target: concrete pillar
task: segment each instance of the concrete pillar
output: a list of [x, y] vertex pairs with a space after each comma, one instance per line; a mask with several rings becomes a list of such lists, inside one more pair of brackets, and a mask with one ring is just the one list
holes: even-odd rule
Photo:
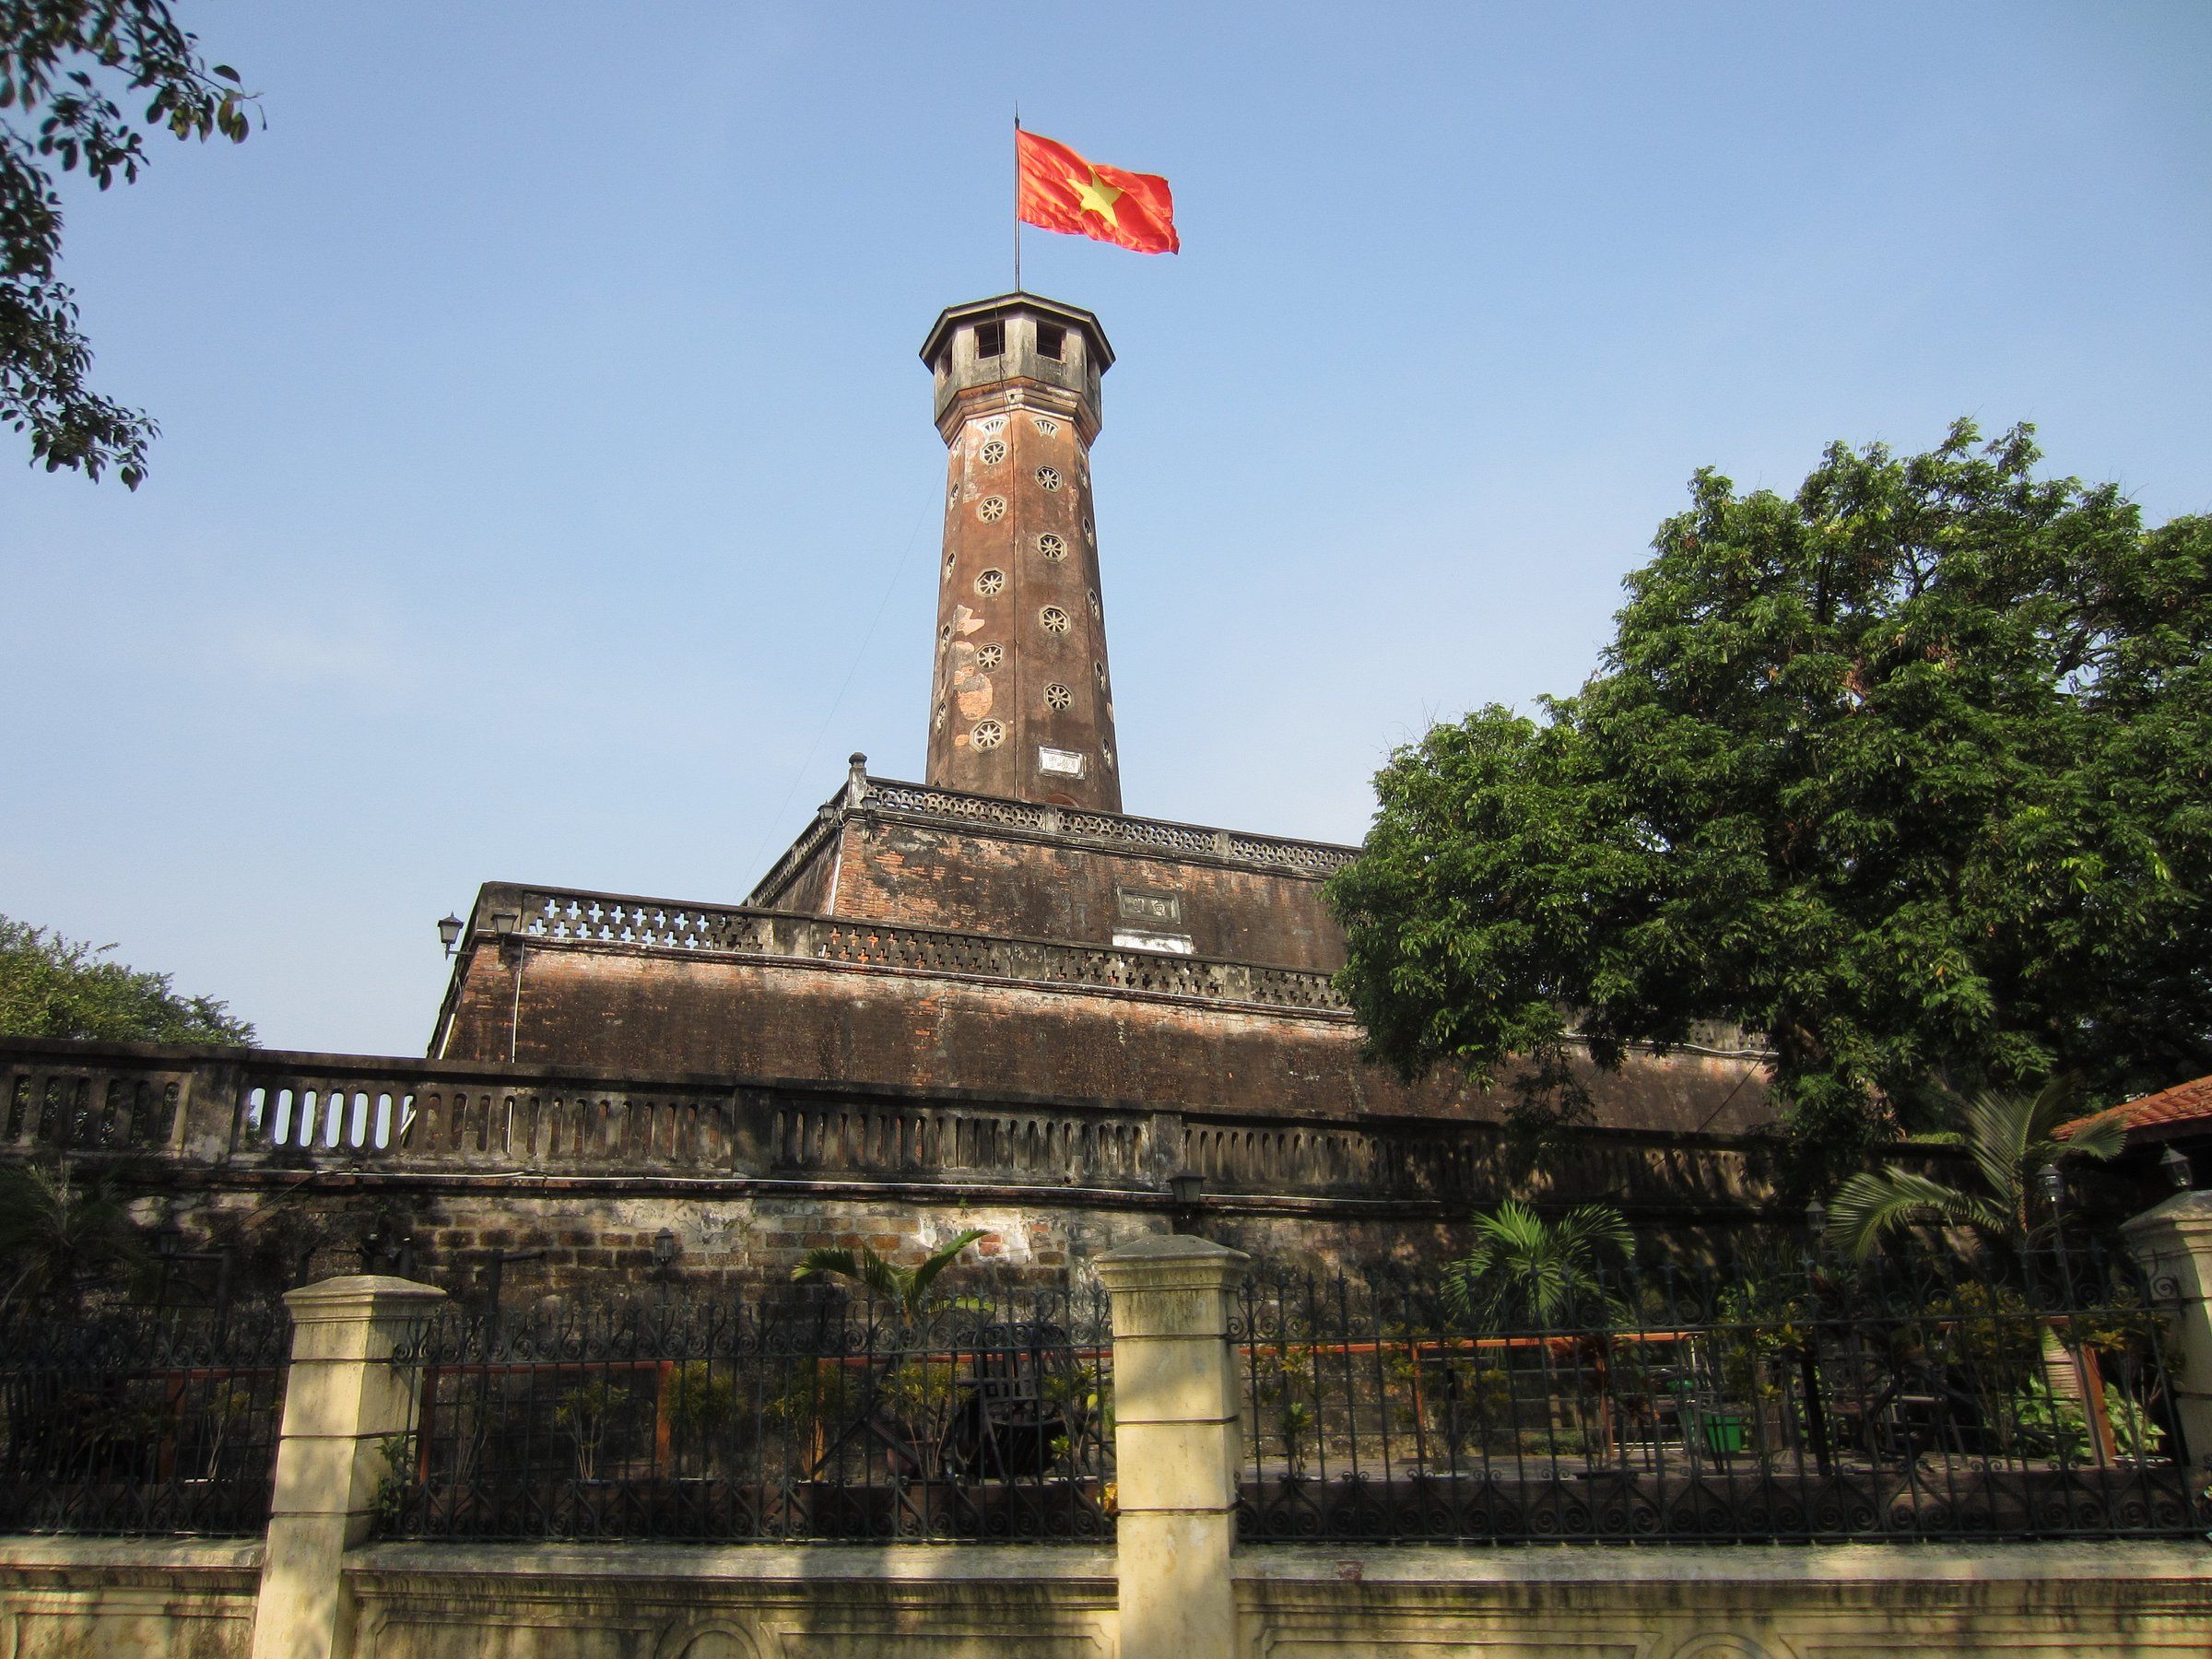
[[416, 1323], [448, 1300], [443, 1290], [385, 1276], [349, 1276], [322, 1281], [288, 1293], [294, 1334], [253, 1636], [253, 1659], [343, 1659], [351, 1652], [353, 1610], [342, 1579], [343, 1552], [367, 1539], [378, 1487], [389, 1471], [380, 1441], [410, 1427], [415, 1380], [387, 1362]]
[[1240, 1397], [1237, 1371], [1228, 1336], [1233, 1299], [1250, 1259], [1242, 1253], [1194, 1237], [1152, 1235], [1100, 1256], [1096, 1267], [1112, 1304], [1117, 1471], [1120, 1659], [1226, 1659], [1236, 1651], [1236, 1612], [1230, 1564], [1240, 1455]]
[[2187, 1190], [2124, 1223], [2121, 1232], [2152, 1286], [2155, 1301], [2178, 1301], [2178, 1324], [2168, 1357], [2174, 1373], [2171, 1382], [2182, 1434], [2192, 1467], [2212, 1467], [2212, 1192]]

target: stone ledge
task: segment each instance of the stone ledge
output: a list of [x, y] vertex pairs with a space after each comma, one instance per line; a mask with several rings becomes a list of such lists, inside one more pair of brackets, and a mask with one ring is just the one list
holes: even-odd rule
[[860, 1581], [887, 1584], [1011, 1582], [1040, 1586], [1092, 1583], [1110, 1601], [1114, 1594], [1116, 1559], [1112, 1545], [974, 1544], [792, 1547], [769, 1545], [536, 1544], [406, 1541], [373, 1544], [347, 1554], [347, 1573], [366, 1578], [392, 1576], [408, 1586], [427, 1578], [515, 1576], [549, 1582], [613, 1579], [633, 1587], [651, 1583], [736, 1581], [767, 1583], [817, 1583], [826, 1581]]
[[25, 1535], [0, 1536], [0, 1574], [92, 1571], [121, 1575], [160, 1574], [182, 1572], [239, 1575], [250, 1584], [259, 1577], [263, 1554], [262, 1538], [99, 1537]]
[[1870, 1589], [1947, 1583], [2043, 1585], [2065, 1583], [2184, 1584], [2212, 1610], [2212, 1543], [2122, 1539], [2082, 1543], [1970, 1546], [1936, 1544], [1699, 1547], [1606, 1545], [1418, 1545], [1393, 1547], [1255, 1546], [1240, 1549], [1233, 1559], [1239, 1584], [1288, 1588], [1303, 1583], [1405, 1587], [1492, 1584], [1510, 1591], [1533, 1585], [1771, 1586]]

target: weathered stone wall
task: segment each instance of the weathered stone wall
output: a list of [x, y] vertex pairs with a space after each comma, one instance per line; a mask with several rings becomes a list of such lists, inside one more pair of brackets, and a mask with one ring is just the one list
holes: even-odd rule
[[1108, 944], [1116, 931], [1136, 928], [1185, 936], [1198, 957], [1326, 972], [1343, 966], [1343, 935], [1322, 901], [1320, 877], [1285, 870], [1265, 870], [1214, 857], [1108, 849], [1066, 838], [1021, 835], [985, 825], [955, 828], [864, 810], [849, 817], [841, 829], [835, 894], [821, 904], [823, 912], [973, 932]]
[[262, 1550], [261, 1540], [112, 1539], [65, 1537], [0, 1537], [0, 1653], [10, 1659], [244, 1659], [251, 1647]]
[[[1512, 1100], [1509, 1086], [1485, 1094], [1441, 1075], [1411, 1085], [1361, 1057], [1361, 1031], [1348, 1015], [1086, 986], [1029, 984], [863, 964], [698, 953], [645, 947], [530, 941], [517, 971], [514, 957], [479, 946], [465, 954], [443, 1057], [501, 1063], [530, 1064], [561, 1064], [610, 1073], [795, 1078], [1124, 1100], [1157, 1109], [1202, 1109], [1277, 1116], [1432, 1115], [1497, 1122]], [[1770, 1121], [1771, 1108], [1757, 1059], [1679, 1052], [1665, 1058], [1633, 1054], [1620, 1073], [1584, 1072], [1597, 1123], [1611, 1128], [1740, 1135]]]
[[[1770, 1147], [1755, 1137], [1664, 1132], [1585, 1131], [1527, 1164], [1494, 1124], [1428, 1117], [1305, 1119], [1252, 1112], [1174, 1112], [1109, 1100], [830, 1084], [619, 1077], [555, 1067], [20, 1040], [0, 1046], [0, 1158], [68, 1153], [82, 1168], [113, 1173], [147, 1222], [176, 1226], [184, 1249], [228, 1253], [241, 1292], [265, 1293], [318, 1277], [407, 1260], [416, 1273], [464, 1297], [478, 1296], [497, 1262], [513, 1296], [603, 1291], [665, 1281], [781, 1279], [809, 1248], [863, 1243], [911, 1258], [970, 1225], [986, 1230], [982, 1260], [1016, 1276], [1056, 1279], [1120, 1241], [1175, 1218], [1169, 1177], [1199, 1174], [1204, 1195], [1185, 1223], [1275, 1263], [1419, 1274], [1461, 1247], [1467, 1211], [1516, 1194], [1567, 1204], [1604, 1197], [1676, 1249], [1700, 1248], [1715, 1230], [1777, 1220]], [[673, 1263], [653, 1254], [664, 1230], [677, 1247]]]
[[[2007, 1659], [2080, 1659], [2080, 1655], [2202, 1655], [2212, 1623], [2212, 1547], [2186, 1544], [1696, 1549], [1683, 1547], [1267, 1547], [1235, 1556], [1240, 1659], [1816, 1659], [1866, 1654], [2003, 1654]], [[972, 1545], [847, 1548], [379, 1544], [348, 1554], [345, 1579], [359, 1610], [354, 1653], [391, 1659], [1113, 1659], [1118, 1648], [1114, 1553], [1109, 1548]], [[7, 1538], [0, 1541], [0, 1651], [13, 1659], [243, 1659], [250, 1647], [260, 1543]]]

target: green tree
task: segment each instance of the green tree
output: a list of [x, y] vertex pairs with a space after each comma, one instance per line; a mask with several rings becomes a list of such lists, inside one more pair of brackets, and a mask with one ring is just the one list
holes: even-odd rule
[[2125, 1132], [2116, 1114], [2091, 1119], [2064, 1139], [2055, 1131], [2080, 1115], [2080, 1090], [2072, 1079], [2055, 1077], [2033, 1094], [1983, 1091], [1969, 1099], [1950, 1098], [1950, 1108], [1979, 1177], [1979, 1191], [1957, 1187], [1895, 1165], [1853, 1175], [1841, 1185], [1830, 1207], [1829, 1241], [1864, 1260], [1886, 1233], [1921, 1222], [1970, 1227], [1994, 1240], [2024, 1244], [2037, 1229], [2037, 1184], [2042, 1170], [2071, 1159], [2107, 1159], [2122, 1150]]
[[1447, 1265], [1441, 1277], [1445, 1309], [1457, 1320], [1491, 1328], [1552, 1325], [1604, 1300], [1599, 1270], [1607, 1256], [1625, 1257], [1632, 1247], [1632, 1235], [1619, 1212], [1604, 1205], [1583, 1205], [1549, 1222], [1524, 1204], [1508, 1200], [1493, 1212], [1471, 1216], [1477, 1240], [1467, 1254]]
[[237, 1045], [250, 1045], [256, 1040], [253, 1025], [230, 1017], [223, 1001], [177, 994], [169, 975], [137, 971], [101, 959], [113, 946], [92, 947], [0, 916], [0, 1035]]
[[76, 1310], [88, 1291], [118, 1281], [143, 1265], [147, 1256], [137, 1230], [110, 1180], [104, 1176], [80, 1183], [65, 1159], [55, 1170], [28, 1162], [0, 1168], [0, 1309], [37, 1303], [64, 1312]]
[[1330, 882], [1350, 949], [1340, 981], [1379, 1055], [1410, 1075], [1444, 1063], [1486, 1082], [1516, 1056], [1556, 1082], [1576, 1039], [1601, 1066], [1618, 1066], [1627, 1042], [1680, 1043], [1705, 1021], [1765, 1034], [1803, 1187], [1823, 1186], [1899, 1127], [1891, 1104], [1930, 1077], [1962, 1089], [2019, 1088], [2061, 1069], [2081, 1075], [2100, 1100], [2212, 1071], [2212, 681], [2203, 660], [2212, 624], [2212, 518], [2184, 517], [2150, 531], [2113, 487], [2037, 478], [2029, 428], [1987, 442], [1963, 420], [1928, 454], [1831, 446], [1794, 496], [1741, 494], [1712, 470], [1695, 477], [1690, 508], [1662, 524], [1596, 675], [1535, 721], [1491, 705], [1396, 752], [1377, 780], [1381, 808], [1361, 856]]
[[819, 1248], [809, 1251], [794, 1272], [794, 1280], [826, 1274], [860, 1283], [880, 1299], [897, 1303], [910, 1320], [918, 1317], [927, 1305], [935, 1281], [968, 1247], [985, 1235], [982, 1230], [966, 1230], [912, 1268], [898, 1266], [865, 1245], [856, 1249]]
[[58, 178], [79, 169], [104, 192], [119, 179], [134, 182], [149, 159], [145, 135], [166, 131], [180, 139], [222, 136], [241, 143], [249, 133], [248, 99], [229, 65], [207, 65], [165, 0], [0, 0], [0, 419], [29, 436], [32, 458], [51, 471], [70, 466], [95, 479], [112, 464], [127, 488], [135, 488], [145, 474], [147, 446], [159, 430], [150, 419], [92, 392], [85, 382], [92, 361], [72, 289], [56, 276], [64, 225]]

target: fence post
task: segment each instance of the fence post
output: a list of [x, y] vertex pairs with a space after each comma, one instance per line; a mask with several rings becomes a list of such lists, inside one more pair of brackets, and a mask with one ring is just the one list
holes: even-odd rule
[[1240, 1454], [1241, 1393], [1229, 1333], [1234, 1296], [1250, 1259], [1243, 1253], [1187, 1235], [1151, 1235], [1098, 1257], [1098, 1276], [1112, 1297], [1118, 1504], [1117, 1564], [1121, 1659], [1215, 1659], [1236, 1652], [1236, 1610], [1230, 1566]]
[[382, 1276], [348, 1276], [321, 1281], [287, 1293], [294, 1331], [253, 1642], [253, 1659], [345, 1659], [351, 1650], [353, 1610], [342, 1582], [343, 1552], [367, 1537], [378, 1486], [387, 1472], [380, 1441], [408, 1428], [413, 1383], [387, 1361], [412, 1325], [448, 1299], [436, 1288]]
[[2192, 1465], [2201, 1469], [2212, 1464], [2212, 1191], [2183, 1191], [2123, 1224], [2122, 1234], [2157, 1294], [2170, 1287], [2178, 1307], [2174, 1375], [2170, 1379], [2181, 1431]]

